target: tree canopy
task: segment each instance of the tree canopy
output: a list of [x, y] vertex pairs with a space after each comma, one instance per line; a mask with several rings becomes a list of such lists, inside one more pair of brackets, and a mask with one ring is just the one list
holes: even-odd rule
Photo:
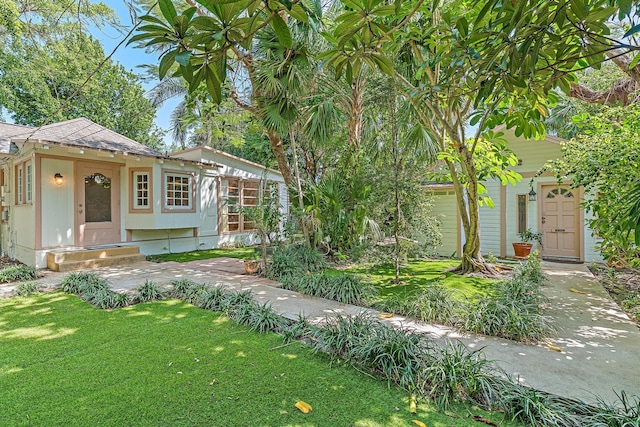
[[6, 2], [0, 11], [14, 13], [14, 25], [0, 36], [0, 103], [16, 123], [35, 126], [78, 117], [84, 117], [146, 145], [158, 148], [162, 145], [160, 131], [153, 125], [156, 110], [146, 98], [139, 77], [106, 57], [100, 43], [88, 33], [88, 24], [103, 25], [114, 16], [112, 11], [102, 3], [94, 4], [85, 1], [65, 2]]
[[[626, 72], [631, 75], [636, 64], [635, 45], [626, 42], [639, 30], [637, 5], [627, 1], [591, 0], [560, 0], [504, 2], [499, 0], [470, 1], [398, 0], [391, 3], [380, 0], [344, 0], [331, 3], [332, 19], [318, 20], [321, 10], [306, 2], [293, 0], [270, 1], [254, 0], [217, 3], [201, 0], [187, 0], [176, 7], [171, 0], [158, 0], [159, 14], [142, 17], [144, 24], [131, 41], [162, 49], [158, 72], [161, 78], [170, 75], [183, 78], [192, 92], [204, 84], [214, 101], [220, 103], [226, 95], [238, 100], [238, 93], [233, 90], [226, 92], [227, 73], [232, 62], [243, 63], [250, 78], [250, 104], [243, 104], [263, 121], [268, 130], [271, 146], [288, 183], [294, 182], [283, 146], [283, 134], [293, 144], [292, 130], [305, 109], [300, 109], [300, 88], [317, 84], [317, 79], [290, 72], [296, 63], [308, 61], [311, 49], [296, 37], [300, 26], [323, 32], [324, 46], [316, 58], [319, 68], [351, 88], [344, 117], [348, 124], [346, 144], [357, 147], [362, 136], [366, 71], [376, 70], [394, 79], [404, 100], [413, 108], [415, 121], [424, 131], [424, 144], [439, 152], [455, 188], [465, 239], [461, 271], [487, 270], [481, 252], [479, 229], [479, 206], [482, 196], [481, 178], [495, 177], [507, 182], [517, 178], [507, 170], [512, 160], [493, 129], [503, 124], [527, 138], [542, 137], [550, 105], [557, 101], [556, 89], [569, 94], [576, 83], [575, 72], [590, 67], [597, 67], [608, 58], [615, 62], [624, 55], [628, 59]], [[259, 43], [269, 38], [270, 71], [262, 74], [256, 62]], [[628, 20], [624, 33], [611, 31], [611, 21]], [[343, 170], [348, 175], [357, 170], [357, 162], [350, 162]], [[477, 130], [468, 136], [469, 123]], [[298, 159], [292, 146], [294, 168]], [[485, 165], [492, 158], [496, 164]]]

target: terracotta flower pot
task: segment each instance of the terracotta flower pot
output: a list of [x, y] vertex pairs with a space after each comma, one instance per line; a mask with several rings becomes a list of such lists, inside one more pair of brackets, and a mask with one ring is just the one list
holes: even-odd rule
[[259, 272], [261, 265], [261, 260], [245, 260], [244, 262], [245, 270], [247, 274], [255, 274]]
[[514, 250], [516, 259], [517, 258], [527, 258], [529, 255], [533, 246], [531, 243], [513, 242], [515, 243], [512, 243]]

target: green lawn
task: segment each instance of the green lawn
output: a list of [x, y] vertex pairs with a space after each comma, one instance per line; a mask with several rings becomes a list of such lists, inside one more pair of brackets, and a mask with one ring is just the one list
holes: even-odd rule
[[227, 257], [245, 259], [252, 259], [255, 257], [256, 251], [254, 247], [244, 247], [240, 248], [234, 248], [228, 249], [218, 248], [214, 249], [188, 252], [152, 255], [148, 258], [152, 261], [159, 262], [175, 261], [176, 262], [185, 262], [215, 258]]
[[395, 272], [393, 265], [388, 264], [365, 267], [357, 266], [351, 267], [348, 271], [360, 274], [379, 289], [380, 295], [383, 299], [392, 295], [403, 296], [420, 290], [420, 287], [430, 282], [437, 281], [453, 293], [453, 297], [460, 300], [469, 299], [476, 299], [486, 295], [492, 291], [493, 280], [459, 275], [447, 272], [448, 270], [459, 265], [459, 261], [453, 260], [422, 260], [412, 259], [401, 271], [400, 284], [393, 283]]
[[[0, 300], [0, 383], [1, 396], [0, 425], [15, 426], [77, 425], [134, 426], [140, 425], [229, 426], [409, 426], [414, 418], [430, 426], [469, 426], [478, 424], [466, 417], [468, 408], [455, 407], [459, 417], [442, 414], [425, 404], [419, 406], [417, 415], [409, 414], [407, 393], [346, 367], [330, 363], [325, 356], [311, 353], [308, 348], [299, 343], [275, 349], [283, 343], [278, 335], [253, 333], [221, 316], [176, 300], [143, 304], [112, 311], [99, 310], [71, 295], [55, 292], [32, 297]], [[300, 398], [314, 407], [310, 414], [302, 414], [293, 406]], [[501, 414], [481, 414], [501, 422]]]

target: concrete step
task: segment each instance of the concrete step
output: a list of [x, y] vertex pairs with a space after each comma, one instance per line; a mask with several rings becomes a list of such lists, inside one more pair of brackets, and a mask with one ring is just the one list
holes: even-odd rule
[[131, 264], [147, 260], [145, 254], [132, 254], [130, 255], [120, 255], [104, 258], [100, 258], [78, 261], [66, 261], [62, 263], [56, 264], [55, 271], [64, 272], [80, 270], [87, 270], [96, 268], [118, 266]]
[[139, 247], [135, 246], [109, 246], [98, 248], [84, 248], [56, 250], [47, 253], [47, 267], [54, 271], [68, 271], [82, 269], [88, 269], [96, 267], [104, 267], [114, 265], [120, 265], [137, 262], [144, 260], [145, 256], [139, 253]]

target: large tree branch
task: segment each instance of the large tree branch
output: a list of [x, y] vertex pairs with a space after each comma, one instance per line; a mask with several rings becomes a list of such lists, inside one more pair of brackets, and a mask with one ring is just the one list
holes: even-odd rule
[[618, 49], [606, 51], [606, 55], [624, 72], [632, 79], [638, 84], [640, 85], [640, 65], [636, 65], [630, 69], [629, 66], [631, 63], [632, 58], [631, 58], [626, 54]]
[[576, 98], [589, 103], [602, 104], [610, 104], [615, 102], [619, 102], [623, 105], [631, 104], [637, 100], [636, 92], [640, 89], [640, 82], [630, 78], [624, 78], [615, 82], [609, 90], [601, 91], [594, 90], [580, 84], [572, 83], [569, 96]]

